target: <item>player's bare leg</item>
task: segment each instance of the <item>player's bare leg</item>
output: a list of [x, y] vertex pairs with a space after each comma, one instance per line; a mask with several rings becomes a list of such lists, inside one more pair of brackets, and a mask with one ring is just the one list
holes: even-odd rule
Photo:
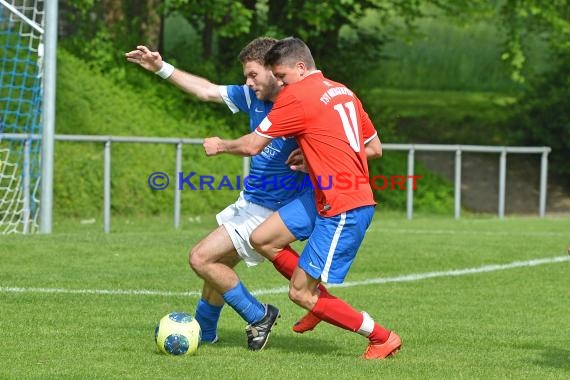
[[[267, 313], [267, 308], [251, 295], [232, 268], [240, 261], [232, 241], [224, 226], [220, 226], [199, 242], [191, 251], [189, 257], [190, 266], [205, 282], [204, 291], [207, 298], [202, 301], [212, 300], [213, 304], [204, 305], [206, 310], [214, 310], [221, 303], [220, 297], [234, 309], [245, 320], [250, 324], [263, 320]], [[205, 319], [208, 320], [208, 315], [204, 315]]]
[[297, 267], [290, 282], [289, 297], [294, 303], [308, 310], [313, 310], [320, 296], [317, 288], [320, 282], [318, 279], [314, 279], [301, 268]]
[[190, 250], [189, 261], [191, 268], [215, 290], [219, 293], [222, 294], [236, 285], [240, 281], [232, 266], [225, 264], [235, 258], [236, 264], [239, 259], [235, 250], [231, 239], [224, 226], [219, 226]]
[[[297, 265], [299, 255], [289, 245], [298, 239], [289, 231], [278, 212], [275, 212], [251, 233], [250, 240], [251, 244], [258, 252], [271, 261], [275, 268], [289, 281]], [[294, 332], [301, 333], [313, 330], [321, 320], [309, 311], [305, 316], [298, 320], [292, 328]], [[319, 289], [326, 292], [326, 288], [320, 284]]]
[[[225, 302], [221, 294], [212, 286], [206, 281], [204, 281], [201, 297], [196, 308], [196, 317], [202, 329], [202, 342], [214, 343], [218, 340], [217, 329], [218, 322], [222, 308]], [[192, 260], [199, 263], [201, 257], [209, 255], [216, 252], [225, 252], [218, 260], [222, 261], [226, 260], [229, 267], [232, 268], [239, 262], [231, 241], [228, 236], [226, 242], [221, 234], [214, 231], [203, 239], [190, 251], [189, 262], [192, 268]], [[214, 254], [213, 257], [219, 257]]]
[[[211, 304], [220, 306], [224, 304], [223, 296], [211, 286], [208, 282], [204, 282], [202, 293], [202, 298], [209, 302]], [[233, 269], [240, 261], [234, 249], [234, 255], [230, 255], [226, 258], [221, 259], [219, 262], [224, 264]]]

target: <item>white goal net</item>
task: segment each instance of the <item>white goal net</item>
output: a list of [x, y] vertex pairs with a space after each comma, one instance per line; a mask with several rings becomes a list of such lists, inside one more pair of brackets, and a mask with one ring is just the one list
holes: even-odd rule
[[32, 139], [31, 135], [41, 136], [41, 124], [43, 63], [44, 0], [0, 0], [0, 234], [15, 233], [28, 233], [37, 231], [39, 214], [40, 158], [41, 139]]

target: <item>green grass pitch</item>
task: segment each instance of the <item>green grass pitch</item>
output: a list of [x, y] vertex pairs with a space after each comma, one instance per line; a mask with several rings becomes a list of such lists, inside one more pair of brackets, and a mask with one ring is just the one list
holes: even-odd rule
[[201, 346], [193, 357], [171, 357], [157, 353], [153, 337], [155, 324], [166, 313], [177, 310], [193, 313], [201, 283], [187, 265], [187, 250], [213, 227], [213, 216], [200, 223], [186, 223], [180, 231], [173, 231], [170, 220], [113, 220], [113, 234], [103, 234], [99, 225], [85, 225], [71, 221], [55, 226], [53, 235], [1, 236], [0, 246], [0, 378], [77, 379], [148, 379], [152, 378], [247, 379], [435, 379], [469, 378], [478, 379], [570, 379], [570, 263], [566, 248], [570, 239], [570, 219], [468, 217], [457, 221], [447, 217], [419, 216], [411, 222], [395, 214], [377, 214], [344, 286], [332, 289], [332, 293], [369, 312], [376, 320], [401, 335], [404, 347], [394, 359], [367, 362], [359, 357], [367, 346], [364, 337], [322, 323], [312, 332], [297, 336], [290, 328], [303, 311], [289, 301], [284, 290], [287, 283], [267, 262], [254, 269], [240, 264], [237, 271], [248, 288], [257, 293], [262, 302], [274, 303], [283, 313], [264, 352], [247, 351], [243, 322], [231, 308], [225, 307], [219, 324], [219, 344]]

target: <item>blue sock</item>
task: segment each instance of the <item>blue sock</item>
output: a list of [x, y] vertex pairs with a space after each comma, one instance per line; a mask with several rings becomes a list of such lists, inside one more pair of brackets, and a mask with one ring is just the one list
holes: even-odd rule
[[217, 326], [220, 315], [223, 305], [218, 306], [210, 304], [202, 298], [198, 303], [196, 310], [195, 317], [200, 325], [202, 334], [202, 340], [205, 342], [213, 342], [217, 335]]
[[250, 324], [257, 322], [265, 316], [266, 311], [264, 305], [259, 302], [245, 287], [240, 281], [236, 286], [223, 294], [224, 301], [233, 308], [244, 320]]

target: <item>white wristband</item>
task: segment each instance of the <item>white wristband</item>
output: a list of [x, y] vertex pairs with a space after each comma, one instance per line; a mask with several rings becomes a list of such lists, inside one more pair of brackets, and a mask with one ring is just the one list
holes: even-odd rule
[[165, 61], [164, 60], [161, 69], [155, 72], [155, 74], [159, 76], [164, 79], [165, 79], [169, 78], [172, 74], [174, 70], [174, 66], [170, 64]]

